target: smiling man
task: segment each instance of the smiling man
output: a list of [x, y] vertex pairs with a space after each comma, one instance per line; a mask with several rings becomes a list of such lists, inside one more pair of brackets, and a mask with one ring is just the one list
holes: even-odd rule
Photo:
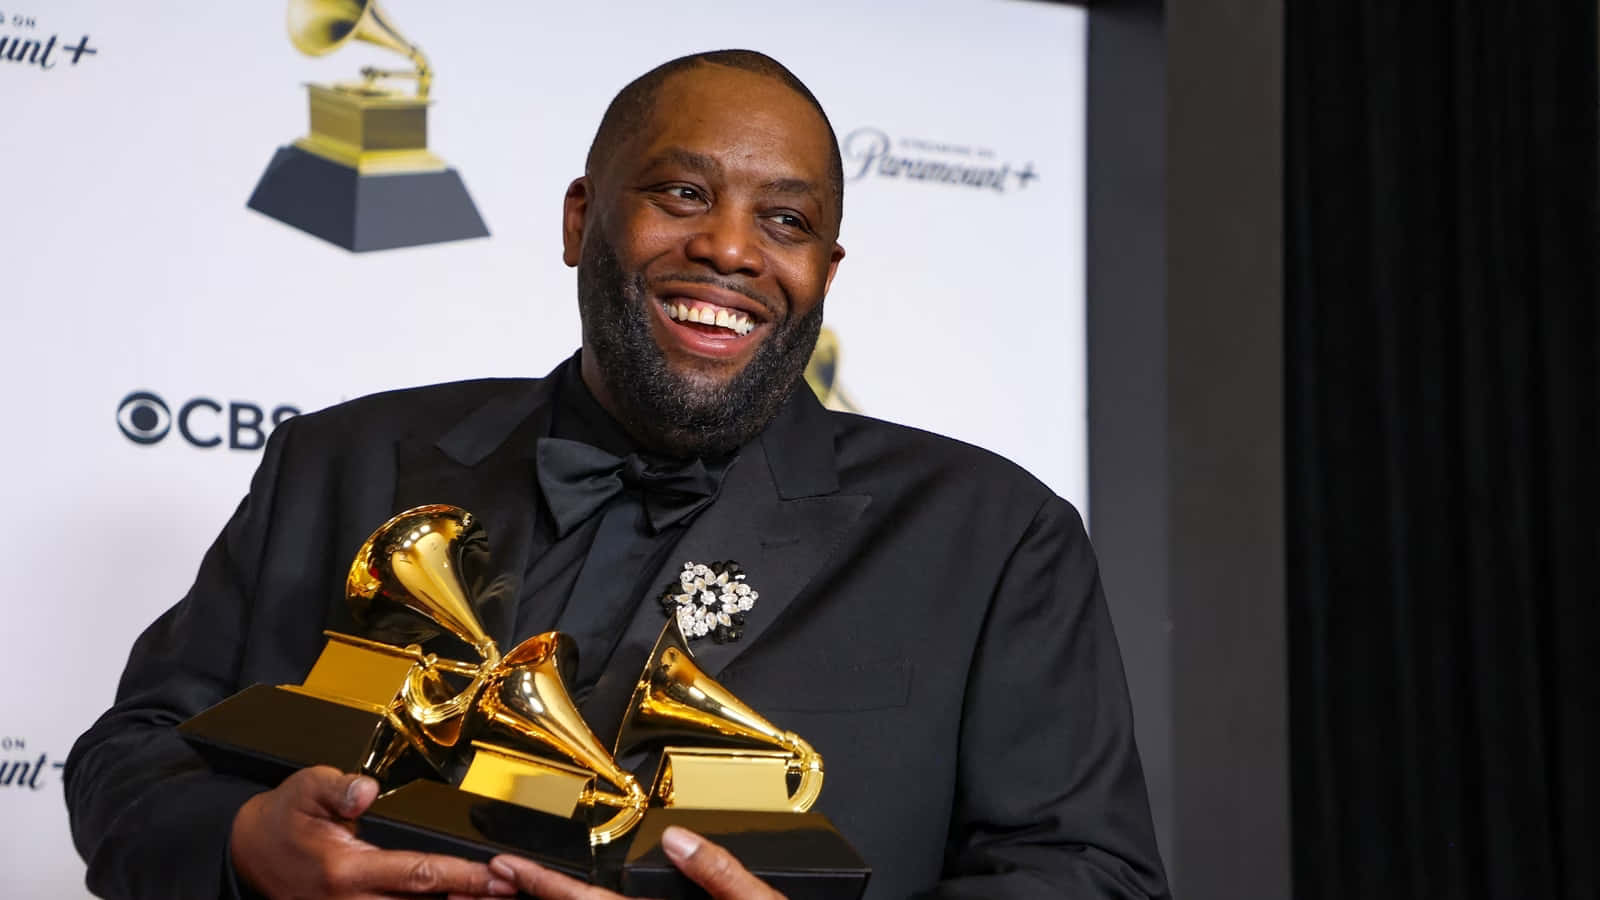
[[[801, 378], [839, 262], [843, 182], [836, 137], [815, 97], [779, 63], [751, 51], [720, 51], [671, 61], [625, 87], [604, 115], [585, 169], [563, 198], [563, 260], [577, 268], [583, 349], [545, 378], [457, 383], [369, 397], [291, 420], [274, 432], [248, 496], [204, 560], [192, 591], [136, 642], [114, 705], [73, 748], [66, 776], [74, 833], [94, 891], [115, 897], [468, 895], [597, 898], [611, 895], [511, 856], [480, 863], [378, 849], [353, 837], [353, 825], [378, 792], [373, 780], [319, 767], [301, 771], [271, 790], [210, 772], [174, 733], [178, 723], [251, 683], [299, 682], [321, 648], [321, 630], [358, 631], [340, 589], [351, 554], [378, 522], [419, 503], [448, 503], [469, 509], [484, 523], [497, 575], [477, 588], [477, 614], [501, 647], [553, 629], [571, 634], [582, 651], [571, 691], [590, 726], [609, 744], [650, 646], [671, 610], [654, 602], [686, 563], [737, 560], [760, 599], [734, 619], [685, 622], [699, 666], [755, 708], [808, 739], [827, 759], [827, 782], [818, 805], [874, 868], [868, 897], [1164, 897], [1122, 672], [1092, 553], [1076, 511], [1029, 475], [993, 454], [924, 432], [822, 409]], [[678, 866], [716, 898], [773, 896], [720, 846], [675, 829], [663, 841]]]
[[684, 59], [667, 64], [625, 89], [602, 122], [589, 155], [586, 176], [573, 182], [566, 196], [563, 227], [564, 261], [579, 268], [579, 301], [584, 333], [583, 380], [597, 398], [638, 440], [673, 455], [726, 454], [750, 440], [775, 416], [804, 369], [822, 323], [823, 297], [845, 252], [837, 241], [842, 213], [843, 180], [837, 144], [821, 108], [805, 87], [781, 66], [752, 54], [719, 56], [724, 65]]

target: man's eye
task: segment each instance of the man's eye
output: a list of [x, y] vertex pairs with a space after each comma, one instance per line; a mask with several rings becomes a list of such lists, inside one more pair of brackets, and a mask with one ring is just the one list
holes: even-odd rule
[[693, 202], [704, 202], [704, 195], [697, 189], [693, 187], [685, 185], [673, 185], [665, 188], [665, 193], [677, 199]]
[[808, 230], [808, 226], [805, 220], [799, 216], [791, 213], [780, 212], [769, 215], [769, 219], [775, 223], [784, 227], [802, 231]]

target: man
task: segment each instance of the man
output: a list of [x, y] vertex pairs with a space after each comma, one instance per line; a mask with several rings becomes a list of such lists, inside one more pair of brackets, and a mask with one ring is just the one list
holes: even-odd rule
[[[827, 781], [819, 805], [874, 868], [869, 897], [1164, 896], [1119, 660], [1082, 524], [1069, 506], [1009, 462], [951, 440], [821, 408], [799, 379], [820, 327], [824, 296], [841, 259], [842, 172], [834, 132], [811, 93], [775, 60], [743, 50], [677, 59], [639, 78], [613, 100], [563, 208], [564, 261], [578, 269], [583, 350], [544, 380], [463, 383], [377, 396], [290, 421], [274, 434], [247, 498], [208, 554], [192, 592], [139, 638], [113, 708], [75, 746], [66, 773], [75, 836], [95, 890], [117, 896], [211, 896], [241, 887], [275, 896], [510, 895], [599, 898], [608, 894], [510, 857], [482, 864], [376, 849], [353, 838], [351, 823], [374, 799], [376, 783], [326, 769], [304, 770], [270, 791], [208, 772], [173, 733], [173, 725], [251, 683], [298, 682], [321, 647], [320, 629], [355, 630], [339, 589], [352, 552], [378, 521], [419, 502], [454, 503], [483, 520], [499, 575], [484, 591], [479, 613], [502, 647], [554, 627], [577, 636], [582, 662], [573, 693], [603, 741], [614, 735], [626, 694], [665, 615], [654, 599], [684, 562], [739, 561], [760, 598], [753, 608], [694, 645], [700, 665], [761, 712], [809, 739], [827, 758]], [[716, 898], [771, 895], [724, 850], [684, 831], [670, 833], [665, 849]], [[599, 461], [614, 490], [597, 504], [571, 504], [574, 472]]]

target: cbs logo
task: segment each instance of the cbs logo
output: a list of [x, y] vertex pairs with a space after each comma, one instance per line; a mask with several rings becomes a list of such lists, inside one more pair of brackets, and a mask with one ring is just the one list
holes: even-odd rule
[[175, 425], [182, 438], [194, 447], [205, 449], [217, 447], [226, 442], [229, 449], [249, 451], [260, 450], [270, 430], [301, 411], [291, 405], [278, 405], [268, 415], [260, 405], [243, 401], [231, 401], [225, 405], [208, 397], [196, 397], [185, 402], [174, 416], [165, 401], [159, 396], [149, 391], [136, 391], [126, 396], [118, 405], [116, 420], [122, 435], [138, 445], [154, 445], [166, 438]]

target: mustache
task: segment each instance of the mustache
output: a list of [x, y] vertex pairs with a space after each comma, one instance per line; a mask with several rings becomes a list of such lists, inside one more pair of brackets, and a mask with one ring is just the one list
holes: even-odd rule
[[658, 275], [647, 280], [646, 287], [653, 292], [672, 284], [701, 284], [741, 295], [760, 305], [765, 311], [770, 320], [782, 319], [787, 307], [737, 281], [703, 273]]

